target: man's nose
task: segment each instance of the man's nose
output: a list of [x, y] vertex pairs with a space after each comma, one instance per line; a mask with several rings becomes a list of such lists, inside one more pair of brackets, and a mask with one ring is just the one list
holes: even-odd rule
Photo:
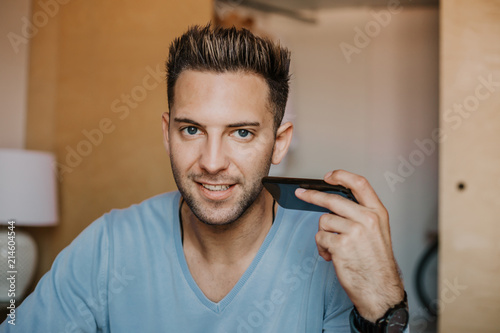
[[200, 167], [210, 174], [215, 174], [219, 172], [228, 168], [229, 163], [229, 159], [227, 154], [227, 150], [224, 146], [223, 140], [219, 138], [211, 138], [209, 137], [206, 142], [206, 143], [202, 148], [200, 159]]

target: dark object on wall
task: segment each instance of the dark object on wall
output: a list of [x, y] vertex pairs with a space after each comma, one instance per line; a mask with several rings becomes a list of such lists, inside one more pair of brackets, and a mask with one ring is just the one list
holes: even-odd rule
[[438, 237], [435, 237], [435, 239], [426, 250], [423, 254], [417, 265], [415, 283], [416, 290], [419, 301], [424, 306], [431, 317], [436, 318], [439, 312], [437, 299], [431, 295], [431, 289], [429, 276], [437, 280], [437, 275], [435, 271], [437, 268], [438, 241]]

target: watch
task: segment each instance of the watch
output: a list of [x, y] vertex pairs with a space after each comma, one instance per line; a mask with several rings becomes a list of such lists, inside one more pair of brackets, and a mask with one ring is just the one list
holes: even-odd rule
[[407, 295], [405, 290], [403, 301], [388, 309], [386, 313], [374, 323], [363, 318], [359, 313], [355, 306], [350, 314], [351, 324], [362, 333], [400, 333], [404, 331], [408, 325], [409, 317]]

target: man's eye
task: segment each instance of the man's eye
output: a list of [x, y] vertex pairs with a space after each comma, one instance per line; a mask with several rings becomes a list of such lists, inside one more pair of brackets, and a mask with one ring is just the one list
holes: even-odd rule
[[191, 126], [184, 128], [183, 131], [184, 132], [189, 135], [193, 135], [197, 134], [198, 130], [197, 128], [193, 126]]
[[238, 129], [236, 132], [237, 135], [241, 138], [245, 138], [249, 136], [251, 134], [250, 131], [249, 131], [245, 129]]

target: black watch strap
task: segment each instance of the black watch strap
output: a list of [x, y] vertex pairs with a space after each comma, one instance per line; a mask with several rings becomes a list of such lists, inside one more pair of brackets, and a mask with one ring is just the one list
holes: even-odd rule
[[396, 333], [403, 332], [408, 325], [409, 320], [408, 309], [407, 295], [405, 291], [403, 301], [388, 309], [386, 313], [374, 323], [363, 318], [359, 313], [355, 307], [353, 309], [350, 315], [351, 323], [358, 332], [363, 333]]

